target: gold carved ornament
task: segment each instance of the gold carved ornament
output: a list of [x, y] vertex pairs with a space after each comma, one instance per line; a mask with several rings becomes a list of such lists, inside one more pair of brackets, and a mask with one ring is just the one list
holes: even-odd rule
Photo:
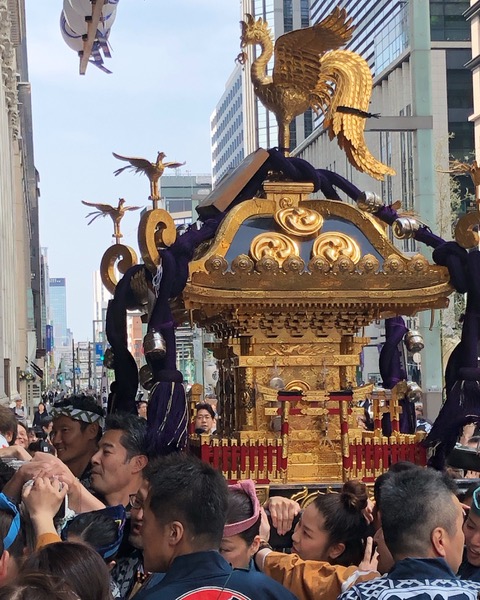
[[86, 218], [92, 217], [88, 224], [89, 225], [98, 218], [107, 216], [111, 216], [114, 226], [114, 232], [112, 236], [117, 240], [115, 244], [107, 249], [102, 258], [100, 266], [100, 270], [102, 281], [109, 292], [113, 295], [118, 282], [117, 275], [117, 271], [123, 276], [129, 268], [138, 263], [138, 259], [135, 250], [128, 246], [121, 244], [120, 240], [123, 236], [120, 230], [120, 223], [126, 212], [140, 209], [142, 207], [132, 206], [125, 206], [125, 200], [121, 197], [116, 207], [105, 204], [82, 201], [83, 204], [98, 209], [88, 214]]
[[[393, 175], [394, 170], [375, 159], [366, 146], [364, 135], [366, 119], [373, 115], [367, 112], [372, 91], [372, 76], [367, 63], [359, 54], [339, 49], [350, 40], [354, 29], [345, 9], [336, 8], [330, 15], [314, 26], [289, 32], [279, 37], [274, 46], [268, 24], [260, 18], [256, 20], [250, 15], [246, 14], [246, 21], [242, 21], [241, 48], [260, 45], [261, 51], [251, 66], [251, 76], [255, 93], [266, 108], [275, 114], [279, 131], [279, 146], [288, 154], [290, 147], [290, 137], [289, 126], [293, 119], [310, 108], [325, 115], [324, 125], [328, 129], [330, 138], [336, 137], [340, 147], [346, 152], [349, 161], [355, 168], [381, 180], [386, 174]], [[271, 77], [266, 71], [273, 55], [275, 60]], [[245, 62], [246, 53], [242, 52], [240, 61]]]
[[313, 246], [312, 253], [314, 257], [320, 257], [325, 259], [332, 264], [336, 262], [339, 258], [344, 257], [348, 258], [355, 264], [361, 259], [361, 251], [357, 242], [351, 237], [339, 232], [327, 232], [318, 236], [315, 240]]
[[273, 233], [258, 234], [251, 242], [250, 253], [257, 262], [266, 258], [270, 258], [278, 262], [280, 266], [291, 256], [299, 256], [299, 249], [296, 243], [283, 234]]
[[162, 162], [166, 155], [164, 152], [158, 152], [156, 160], [152, 162], [147, 159], [136, 157], [128, 157], [113, 153], [114, 158], [131, 163], [129, 165], [118, 169], [114, 171], [115, 177], [127, 170], [131, 170], [135, 173], [142, 173], [146, 175], [150, 183], [150, 195], [149, 199], [152, 200], [154, 209], [158, 208], [158, 202], [160, 199], [160, 190], [159, 181], [166, 168], [170, 168], [177, 169], [186, 163], [172, 162]]
[[111, 205], [98, 203], [91, 203], [86, 201], [82, 201], [83, 204], [87, 206], [96, 208], [97, 210], [86, 215], [86, 218], [93, 217], [88, 223], [87, 225], [89, 225], [98, 218], [107, 216], [111, 216], [114, 226], [114, 232], [112, 236], [116, 238], [116, 243], [120, 243], [120, 240], [123, 236], [120, 230], [120, 223], [127, 211], [139, 210], [142, 207], [134, 206], [125, 206], [125, 199], [120, 198], [117, 207]]
[[135, 250], [128, 246], [118, 243], [109, 247], [105, 252], [101, 260], [100, 271], [102, 281], [108, 291], [113, 295], [118, 282], [117, 275], [117, 270], [122, 275], [126, 274], [127, 270], [138, 263], [138, 259]]
[[468, 250], [479, 246], [479, 241], [480, 217], [480, 212], [477, 210], [466, 214], [460, 218], [455, 228], [455, 238], [458, 244]]
[[286, 231], [291, 234], [302, 237], [308, 237], [320, 230], [323, 224], [323, 217], [317, 211], [302, 207], [288, 207], [277, 211], [274, 216], [275, 221]]
[[144, 263], [151, 272], [155, 274], [160, 261], [159, 247], [169, 247], [176, 241], [176, 228], [174, 220], [166, 210], [157, 208], [144, 213], [140, 221], [138, 232], [138, 244]]

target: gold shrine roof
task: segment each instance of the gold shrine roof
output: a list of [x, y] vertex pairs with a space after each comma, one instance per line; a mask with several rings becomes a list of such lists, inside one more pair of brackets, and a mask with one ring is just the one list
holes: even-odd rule
[[221, 224], [211, 245], [203, 255], [190, 263], [190, 277], [183, 294], [185, 305], [191, 309], [199, 309], [208, 317], [214, 320], [219, 311], [248, 312], [292, 307], [326, 311], [368, 314], [378, 318], [399, 314], [409, 315], [428, 308], [444, 308], [448, 303], [448, 295], [452, 292], [447, 269], [430, 263], [422, 254], [408, 256], [401, 253], [389, 240], [382, 223], [372, 216], [345, 202], [308, 198], [312, 184], [276, 182], [263, 184], [267, 198], [252, 198], [232, 208]]

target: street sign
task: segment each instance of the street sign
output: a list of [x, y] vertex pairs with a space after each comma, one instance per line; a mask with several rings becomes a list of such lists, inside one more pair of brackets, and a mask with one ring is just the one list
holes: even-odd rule
[[80, 375], [81, 374], [81, 370], [80, 367], [75, 367], [75, 373], [76, 375]]

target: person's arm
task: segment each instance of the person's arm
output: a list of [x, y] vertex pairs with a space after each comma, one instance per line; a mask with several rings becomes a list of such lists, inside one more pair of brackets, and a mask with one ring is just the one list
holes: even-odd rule
[[[42, 454], [38, 461], [43, 461], [51, 474], [68, 485], [69, 507], [77, 513], [92, 511], [105, 508], [105, 504], [99, 500], [84, 487], [78, 479], [73, 474], [67, 466], [58, 458], [50, 454]], [[38, 457], [38, 452], [32, 461], [32, 463]]]
[[336, 598], [343, 590], [345, 585], [351, 586], [360, 581], [364, 581], [380, 576], [377, 571], [362, 571], [356, 566], [345, 567], [340, 565], [332, 565], [327, 562], [300, 559], [296, 554], [287, 555], [279, 552], [267, 552], [264, 561], [263, 572], [283, 585], [299, 598], [309, 599], [318, 598]]
[[[69, 484], [69, 507], [77, 513], [88, 512], [105, 508], [105, 504], [88, 491], [76, 477]], [[59, 478], [63, 480], [61, 476]]]
[[44, 545], [61, 540], [56, 531], [54, 523], [54, 518], [64, 501], [68, 491], [68, 486], [60, 481], [56, 478], [51, 479], [44, 477], [38, 477], [24, 486], [22, 493], [22, 499], [27, 509], [35, 531], [37, 541], [36, 546], [38, 548]]

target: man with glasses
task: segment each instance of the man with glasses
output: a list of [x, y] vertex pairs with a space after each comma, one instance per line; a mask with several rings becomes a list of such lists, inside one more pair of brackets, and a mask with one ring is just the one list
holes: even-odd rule
[[446, 475], [430, 469], [418, 468], [395, 473], [384, 482], [381, 489], [381, 519], [385, 543], [395, 562], [390, 571], [383, 577], [356, 585], [340, 596], [340, 600], [376, 599], [391, 600], [420, 598], [440, 600], [476, 600], [480, 590], [480, 583], [460, 580], [455, 574], [461, 563], [464, 543], [463, 526], [464, 512], [456, 496], [454, 483]]

